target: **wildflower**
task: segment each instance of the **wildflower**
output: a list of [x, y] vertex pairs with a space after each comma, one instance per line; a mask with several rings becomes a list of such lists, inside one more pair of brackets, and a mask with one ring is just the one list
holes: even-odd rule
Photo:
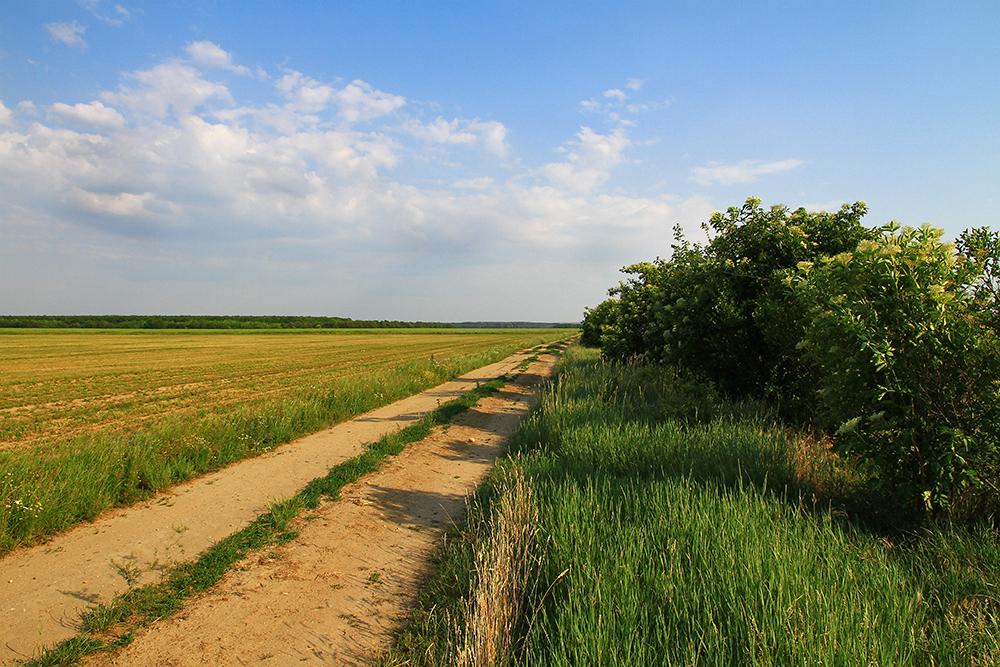
[[844, 435], [849, 434], [857, 430], [857, 428], [860, 423], [862, 418], [859, 416], [845, 422], [837, 430], [837, 435]]

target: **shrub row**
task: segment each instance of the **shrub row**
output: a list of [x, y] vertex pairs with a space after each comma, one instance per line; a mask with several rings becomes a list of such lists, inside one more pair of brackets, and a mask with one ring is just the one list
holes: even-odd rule
[[714, 214], [704, 228], [711, 238], [706, 244], [691, 244], [676, 229], [671, 259], [636, 264], [622, 269], [630, 278], [608, 291], [612, 298], [585, 312], [582, 343], [599, 346], [607, 359], [668, 365], [692, 376], [705, 379], [730, 396], [769, 399], [786, 419], [813, 424], [833, 435], [837, 451], [851, 453], [875, 465], [878, 481], [901, 497], [929, 511], [962, 505], [967, 512], [1000, 497], [991, 480], [997, 471], [1000, 434], [1000, 234], [983, 227], [963, 232], [957, 244], [942, 242], [943, 232], [926, 225], [916, 230], [893, 223], [869, 229], [860, 222], [867, 210], [863, 202], [843, 206], [837, 213], [810, 213], [777, 205], [765, 210], [753, 197], [741, 207]]

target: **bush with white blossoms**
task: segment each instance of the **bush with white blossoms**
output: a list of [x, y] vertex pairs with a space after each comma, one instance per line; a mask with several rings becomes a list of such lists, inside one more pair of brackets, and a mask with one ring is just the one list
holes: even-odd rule
[[963, 488], [975, 485], [995, 465], [1000, 435], [1000, 348], [995, 331], [976, 316], [972, 296], [984, 264], [957, 252], [954, 244], [941, 242], [943, 231], [926, 225], [916, 229], [890, 223], [882, 227], [879, 239], [862, 241], [854, 251], [799, 265], [797, 275], [788, 281], [808, 312], [806, 334], [800, 346], [819, 371], [819, 421], [836, 433], [836, 446], [840, 452], [852, 452], [876, 464], [883, 482], [929, 509], [948, 505]]

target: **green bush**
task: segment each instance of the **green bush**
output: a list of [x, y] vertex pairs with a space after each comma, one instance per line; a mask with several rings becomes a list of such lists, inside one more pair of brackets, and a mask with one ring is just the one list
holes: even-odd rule
[[1000, 428], [1000, 350], [995, 333], [978, 314], [996, 307], [981, 291], [989, 254], [975, 258], [957, 253], [954, 244], [941, 242], [942, 231], [926, 226], [914, 230], [891, 223], [883, 227], [877, 239], [864, 241], [853, 251], [799, 265], [798, 277], [787, 279], [811, 317], [801, 347], [819, 373], [819, 420], [836, 433], [837, 451], [855, 453], [877, 464], [882, 481], [906, 498], [923, 503], [927, 509], [949, 505], [962, 489], [977, 484], [983, 472], [994, 465]]
[[787, 271], [794, 269], [799, 262], [852, 249], [861, 241], [873, 234], [859, 223], [867, 208], [861, 201], [834, 213], [809, 213], [802, 209], [792, 212], [782, 205], [762, 209], [760, 200], [751, 198], [740, 208], [732, 207], [724, 214], [715, 212], [705, 229], [715, 235], [706, 246], [686, 242], [677, 229], [671, 259], [636, 264], [622, 270], [633, 277], [610, 290], [616, 305], [603, 311], [614, 314], [614, 322], [602, 322], [601, 349], [606, 358], [616, 360], [635, 358], [678, 366], [713, 381], [723, 392], [738, 396], [768, 397], [780, 403], [787, 413], [802, 409], [812, 398], [809, 366], [801, 363], [795, 346], [801, 338], [803, 311], [782, 282]]
[[586, 347], [600, 347], [604, 327], [613, 324], [617, 316], [617, 301], [608, 300], [603, 302], [593, 309], [586, 307], [581, 329], [580, 344]]

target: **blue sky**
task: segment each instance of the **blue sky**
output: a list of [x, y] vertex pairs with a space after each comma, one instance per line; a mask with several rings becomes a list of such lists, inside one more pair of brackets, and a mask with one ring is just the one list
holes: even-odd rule
[[868, 225], [932, 223], [952, 238], [968, 226], [1000, 226], [1000, 3], [984, 2], [298, 2], [294, 3], [100, 0], [8, 0], [0, 3], [0, 314], [303, 314], [385, 319], [578, 321], [621, 277], [621, 266], [668, 255], [675, 224], [697, 241], [710, 214], [757, 196], [766, 203], [829, 210], [860, 199], [869, 203]]

